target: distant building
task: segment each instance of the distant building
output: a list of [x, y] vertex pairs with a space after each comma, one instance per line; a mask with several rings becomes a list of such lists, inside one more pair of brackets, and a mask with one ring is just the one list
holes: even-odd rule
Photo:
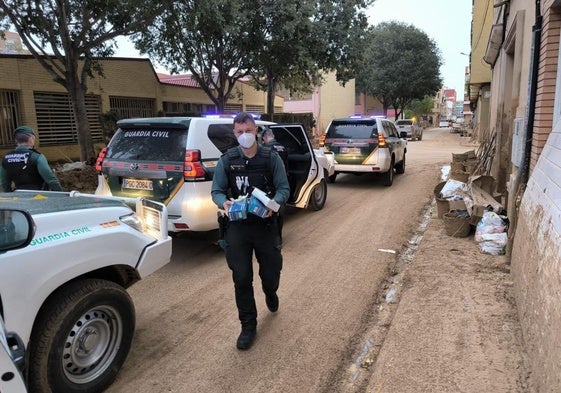
[[30, 52], [24, 49], [22, 43], [20, 36], [16, 33], [7, 31], [4, 32], [5, 39], [0, 41], [0, 54], [29, 54]]

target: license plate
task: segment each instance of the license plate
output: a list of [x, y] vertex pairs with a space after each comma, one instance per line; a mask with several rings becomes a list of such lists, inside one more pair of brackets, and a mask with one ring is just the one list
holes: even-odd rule
[[128, 179], [123, 179], [122, 188], [134, 189], [141, 190], [153, 190], [153, 184], [151, 180]]
[[340, 152], [340, 153], [347, 154], [360, 154], [361, 152], [360, 148], [354, 147], [341, 147]]

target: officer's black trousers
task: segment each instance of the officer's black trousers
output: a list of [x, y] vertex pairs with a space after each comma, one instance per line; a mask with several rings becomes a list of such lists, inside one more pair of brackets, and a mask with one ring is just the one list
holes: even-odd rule
[[279, 234], [275, 217], [266, 220], [253, 218], [249, 220], [230, 222], [225, 234], [225, 245], [226, 259], [229, 267], [232, 271], [238, 315], [243, 328], [255, 328], [257, 324], [257, 312], [253, 287], [253, 255], [254, 251], [258, 263], [263, 292], [270, 295], [275, 294], [279, 286], [280, 274], [282, 267], [282, 258]]

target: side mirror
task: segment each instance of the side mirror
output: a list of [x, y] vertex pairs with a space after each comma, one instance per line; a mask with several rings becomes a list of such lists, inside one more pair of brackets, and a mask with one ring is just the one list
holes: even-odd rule
[[407, 132], [405, 131], [401, 131], [400, 134], [400, 138], [403, 139], [407, 139]]
[[0, 252], [8, 251], [25, 247], [31, 242], [35, 233], [35, 224], [30, 214], [23, 210], [0, 209]]

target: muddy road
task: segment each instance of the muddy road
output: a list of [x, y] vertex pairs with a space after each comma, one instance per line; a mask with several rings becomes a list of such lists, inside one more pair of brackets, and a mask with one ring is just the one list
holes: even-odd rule
[[343, 391], [349, 369], [361, 350], [362, 337], [367, 330], [385, 281], [396, 264], [396, 255], [386, 250], [403, 251], [421, 219], [421, 212], [431, 200], [434, 186], [440, 181], [442, 165], [450, 163], [451, 154], [473, 149], [463, 144], [458, 134], [450, 134], [447, 129], [425, 129], [422, 141], [409, 141], [405, 174], [395, 176], [393, 186], [386, 187], [374, 176], [339, 175], [335, 184], [329, 184], [327, 203], [322, 211], [288, 210], [284, 225], [283, 250], [284, 261], [279, 292], [280, 308], [274, 315], [267, 310], [257, 274], [254, 283], [259, 316], [256, 341], [250, 351], [238, 351], [234, 345], [240, 329], [234, 299], [233, 284], [222, 251], [212, 243], [213, 236], [206, 234], [190, 234], [174, 239], [172, 261], [164, 268], [130, 288], [137, 312], [137, 327], [131, 352], [116, 381], [108, 391], [141, 393], [166, 392], [279, 392], [286, 393]]

